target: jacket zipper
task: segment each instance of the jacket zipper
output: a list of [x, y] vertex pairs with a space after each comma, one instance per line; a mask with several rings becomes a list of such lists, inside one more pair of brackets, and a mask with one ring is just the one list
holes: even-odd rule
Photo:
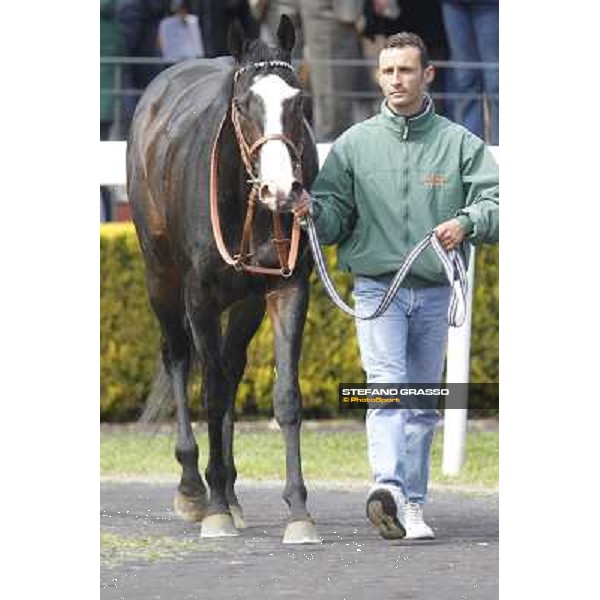
[[409, 202], [408, 198], [409, 188], [409, 159], [408, 136], [409, 133], [408, 120], [409, 119], [405, 118], [404, 129], [402, 137], [403, 144], [405, 148], [404, 155], [404, 203], [403, 212], [404, 230], [403, 235], [406, 249], [408, 248], [409, 240], [408, 222], [409, 218]]

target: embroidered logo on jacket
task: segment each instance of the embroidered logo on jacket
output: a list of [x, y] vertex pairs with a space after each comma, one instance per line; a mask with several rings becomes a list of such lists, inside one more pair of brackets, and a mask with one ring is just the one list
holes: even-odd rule
[[432, 173], [425, 176], [422, 181], [424, 185], [436, 187], [442, 186], [446, 184], [446, 178], [443, 174], [439, 173]]

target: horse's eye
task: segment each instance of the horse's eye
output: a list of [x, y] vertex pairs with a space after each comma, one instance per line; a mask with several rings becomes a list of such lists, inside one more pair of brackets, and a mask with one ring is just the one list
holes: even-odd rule
[[300, 91], [299, 93], [294, 96], [292, 100], [292, 104], [293, 110], [302, 110], [303, 108], [304, 100], [306, 96], [304, 92]]
[[249, 108], [249, 101], [250, 99], [249, 94], [246, 93], [241, 96], [234, 98], [233, 102], [237, 110], [244, 114], [248, 114]]

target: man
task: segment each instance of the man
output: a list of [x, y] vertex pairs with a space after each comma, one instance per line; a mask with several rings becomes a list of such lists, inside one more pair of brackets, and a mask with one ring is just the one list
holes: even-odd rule
[[171, 10], [173, 15], [165, 18], [160, 22], [158, 30], [158, 45], [164, 58], [174, 62], [203, 56], [203, 47], [198, 19], [196, 15], [191, 14], [187, 0], [171, 0]]
[[[164, 0], [117, 0], [116, 11], [116, 18], [120, 25], [123, 32], [124, 46], [124, 54], [129, 57], [139, 58], [160, 57], [156, 42], [159, 23], [168, 13], [168, 2]], [[142, 92], [153, 79], [160, 73], [164, 66], [159, 64], [124, 64], [122, 84], [124, 89], [140, 90], [139, 94], [126, 93], [123, 97], [123, 139], [127, 139], [130, 123]]]
[[[461, 248], [462, 241], [494, 243], [498, 241], [498, 169], [482, 140], [461, 126], [435, 114], [433, 103], [425, 91], [435, 75], [421, 38], [408, 32], [390, 36], [379, 56], [379, 83], [385, 97], [379, 114], [348, 129], [333, 146], [312, 188], [313, 201], [306, 192], [294, 211], [299, 217], [312, 212], [320, 242], [339, 245], [338, 265], [355, 274], [354, 296], [358, 314], [370, 314], [378, 305], [391, 280], [413, 246], [433, 228], [445, 250]], [[441, 383], [448, 326], [447, 311], [451, 291], [436, 253], [430, 248], [416, 262], [387, 313], [374, 320], [356, 322], [362, 364], [369, 383]], [[435, 533], [423, 520], [422, 508], [426, 499], [431, 441], [438, 416], [435, 408], [405, 409], [368, 409], [366, 419], [369, 459], [375, 482], [367, 497], [367, 516], [384, 538], [432, 539]]]

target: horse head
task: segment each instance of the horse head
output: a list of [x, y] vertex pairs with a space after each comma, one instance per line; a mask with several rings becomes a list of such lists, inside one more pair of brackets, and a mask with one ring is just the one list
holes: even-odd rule
[[232, 117], [245, 167], [257, 191], [258, 200], [271, 210], [281, 212], [290, 211], [303, 190], [301, 161], [304, 131], [303, 91], [291, 63], [291, 51], [295, 42], [294, 26], [288, 16], [282, 15], [277, 33], [278, 43], [277, 48], [269, 48], [263, 41], [246, 39], [243, 31], [237, 22], [229, 30], [229, 50], [238, 63], [234, 78], [232, 106]]

